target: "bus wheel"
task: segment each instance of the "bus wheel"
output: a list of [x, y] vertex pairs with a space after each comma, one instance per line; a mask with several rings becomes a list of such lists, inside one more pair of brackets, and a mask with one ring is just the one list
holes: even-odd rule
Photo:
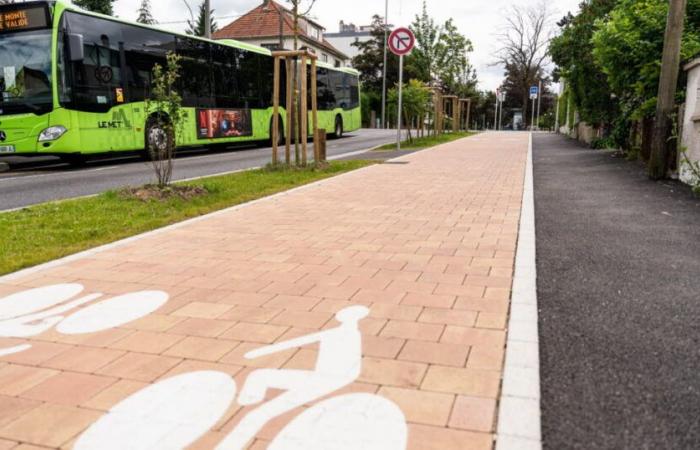
[[149, 120], [145, 134], [145, 144], [144, 155], [146, 159], [152, 161], [166, 159], [168, 148], [170, 148], [174, 142], [174, 137], [172, 131], [165, 128], [162, 122], [154, 118], [154, 119]]
[[85, 165], [87, 161], [87, 159], [85, 155], [78, 153], [72, 154], [66, 154], [60, 156], [61, 161], [74, 167], [81, 167]]
[[344, 133], [343, 124], [342, 118], [339, 116], [336, 117], [335, 125], [335, 129], [334, 134], [335, 138], [342, 138]]

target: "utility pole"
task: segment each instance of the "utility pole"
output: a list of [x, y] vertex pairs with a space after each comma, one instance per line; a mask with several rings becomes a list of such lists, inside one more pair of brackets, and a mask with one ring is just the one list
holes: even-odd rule
[[385, 30], [384, 35], [384, 44], [383, 67], [383, 77], [382, 100], [382, 111], [381, 115], [382, 119], [381, 129], [386, 129], [386, 102], [387, 80], [388, 39], [388, 0], [385, 0], [385, 21], [384, 25]]
[[668, 139], [672, 131], [672, 117], [675, 106], [675, 96], [679, 74], [681, 41], [683, 30], [687, 0], [669, 0], [669, 10], [666, 27], [660, 77], [658, 91], [656, 112], [648, 171], [649, 178], [656, 180], [666, 177], [669, 164], [669, 144]]
[[565, 83], [564, 79], [561, 79], [558, 93], [556, 97], [556, 103], [555, 128], [555, 133], [559, 134], [560, 122], [559, 124], [560, 106], [560, 98], [565, 88]]
[[205, 15], [204, 32], [205, 36], [207, 39], [211, 39], [211, 15], [210, 0], [204, 0]]

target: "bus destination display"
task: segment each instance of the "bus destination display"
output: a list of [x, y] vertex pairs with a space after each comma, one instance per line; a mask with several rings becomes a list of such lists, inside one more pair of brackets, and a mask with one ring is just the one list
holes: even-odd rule
[[5, 32], [40, 29], [49, 27], [49, 18], [47, 6], [43, 5], [35, 5], [23, 8], [19, 8], [16, 6], [12, 8], [4, 8], [0, 9], [0, 32]]

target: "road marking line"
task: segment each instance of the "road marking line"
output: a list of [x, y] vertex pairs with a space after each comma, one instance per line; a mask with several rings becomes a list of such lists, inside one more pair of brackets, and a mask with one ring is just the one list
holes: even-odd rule
[[536, 273], [536, 246], [532, 155], [533, 147], [533, 135], [530, 133], [521, 210], [509, 322], [503, 383], [499, 405], [499, 413], [496, 440], [496, 450], [542, 450], [541, 426], [539, 348]]

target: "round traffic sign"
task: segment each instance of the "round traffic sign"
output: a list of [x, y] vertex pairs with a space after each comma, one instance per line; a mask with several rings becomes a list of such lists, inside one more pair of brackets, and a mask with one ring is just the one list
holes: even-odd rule
[[403, 56], [409, 54], [415, 46], [415, 36], [410, 29], [402, 27], [393, 30], [389, 37], [388, 43], [391, 52], [399, 56]]

